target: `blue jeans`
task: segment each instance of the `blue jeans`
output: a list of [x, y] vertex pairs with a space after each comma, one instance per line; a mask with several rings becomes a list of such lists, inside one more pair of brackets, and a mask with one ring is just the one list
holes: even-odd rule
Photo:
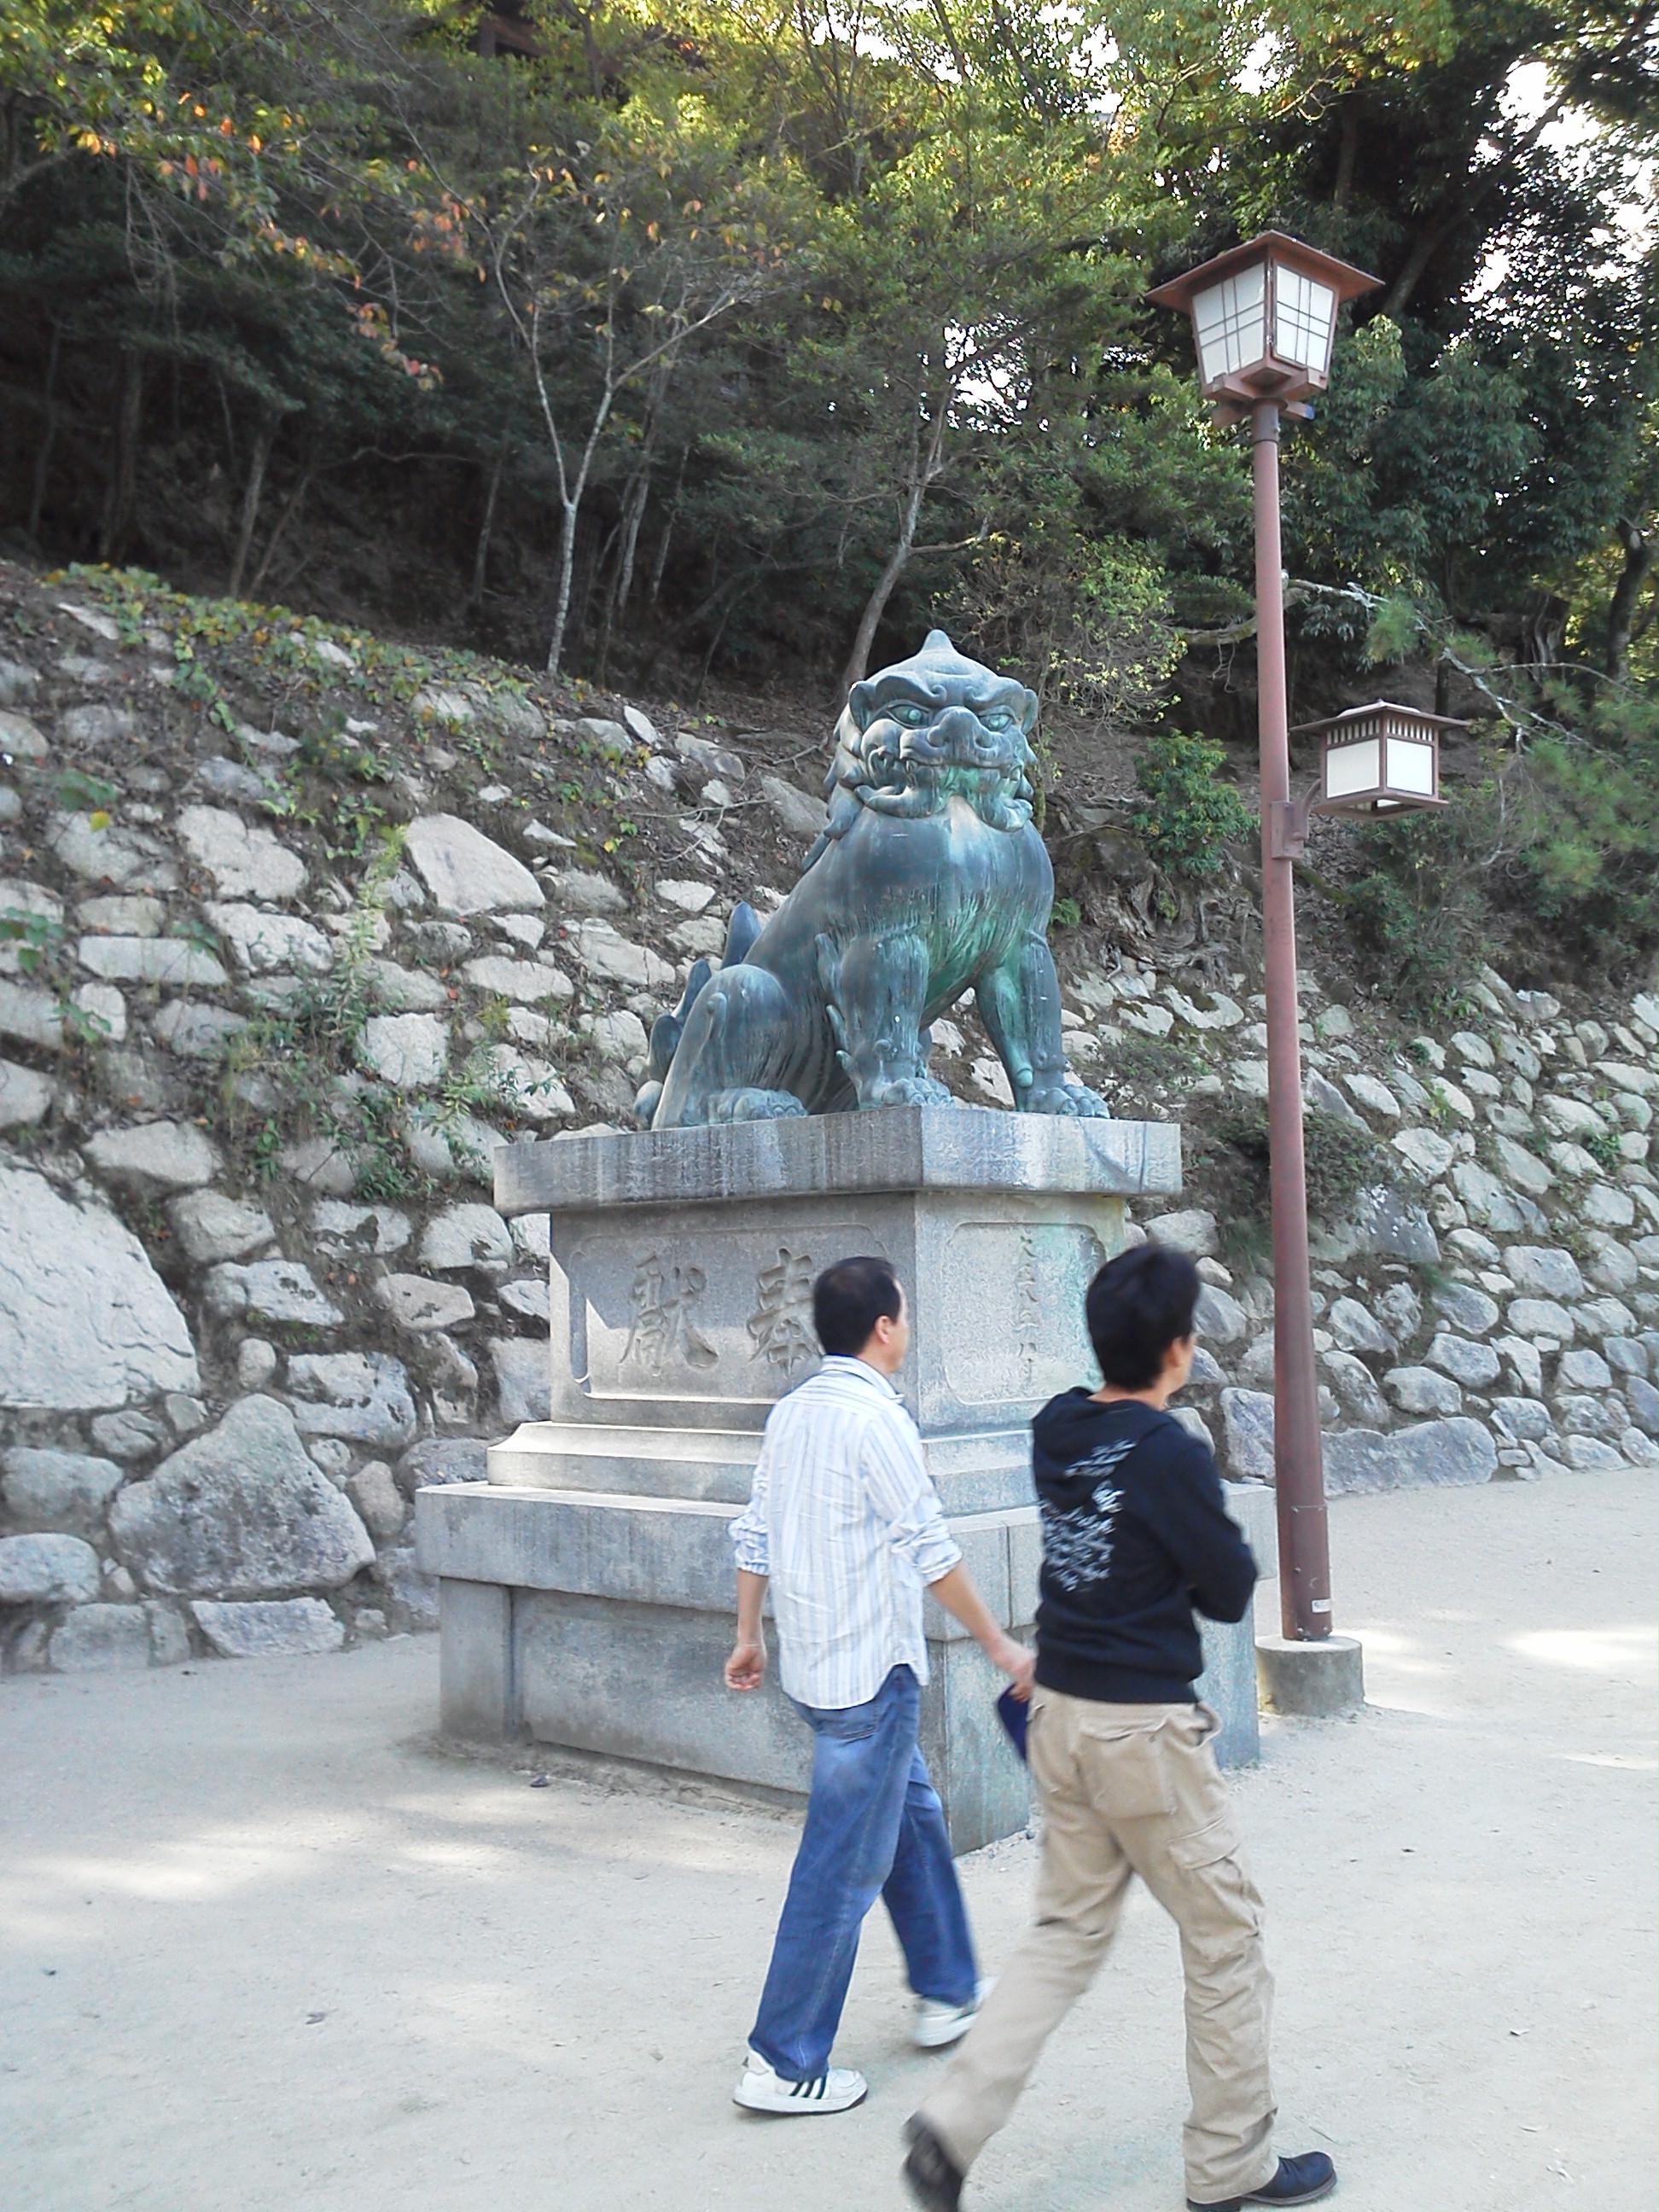
[[942, 1810], [917, 1745], [921, 1686], [913, 1671], [894, 1668], [872, 1700], [842, 1711], [796, 1707], [817, 1736], [808, 1808], [750, 2045], [781, 2076], [812, 2080], [825, 2071], [852, 1975], [862, 1923], [879, 1893], [885, 1903], [906, 1960], [910, 1986], [920, 1996], [951, 2004], [969, 2003], [977, 1990], [977, 1967]]

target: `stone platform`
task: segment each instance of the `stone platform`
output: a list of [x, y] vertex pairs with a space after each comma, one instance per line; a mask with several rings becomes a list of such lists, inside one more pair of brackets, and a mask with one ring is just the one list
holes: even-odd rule
[[[550, 1214], [550, 1419], [526, 1425], [490, 1453], [487, 1483], [428, 1487], [416, 1499], [421, 1565], [441, 1578], [443, 1728], [462, 1737], [543, 1741], [792, 1793], [806, 1786], [809, 1740], [775, 1683], [754, 1698], [726, 1693], [719, 1679], [735, 1619], [729, 1522], [744, 1502], [769, 1408], [817, 1364], [809, 1286], [823, 1267], [859, 1252], [889, 1257], [913, 1298], [913, 1342], [896, 1383], [918, 1424], [930, 1469], [975, 1583], [1006, 1626], [1030, 1633], [1039, 1540], [1029, 1475], [1028, 1419], [1047, 1397], [1094, 1372], [1081, 1317], [1086, 1282], [1121, 1243], [1125, 1198], [1179, 1190], [1179, 1133], [1173, 1126], [1050, 1119], [969, 1108], [892, 1108], [877, 1112], [637, 1133], [601, 1133], [502, 1149], [496, 1158], [496, 1202], [503, 1212]], [[928, 1601], [932, 1681], [923, 1698], [923, 1741], [959, 1850], [1024, 1826], [1030, 1810], [1024, 1771], [1003, 1743], [991, 1705], [1000, 1680], [971, 1640]], [[1255, 1754], [1255, 1667], [1248, 1623], [1213, 1637], [1208, 1688], [1229, 1723], [1224, 1756]]]

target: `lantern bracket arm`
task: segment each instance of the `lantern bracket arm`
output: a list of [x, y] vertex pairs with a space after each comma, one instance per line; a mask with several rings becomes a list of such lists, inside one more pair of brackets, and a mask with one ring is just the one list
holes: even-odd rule
[[1269, 802], [1267, 810], [1268, 852], [1270, 859], [1294, 860], [1304, 857], [1311, 814], [1328, 811], [1322, 801], [1322, 779], [1310, 786], [1302, 794], [1286, 799]]

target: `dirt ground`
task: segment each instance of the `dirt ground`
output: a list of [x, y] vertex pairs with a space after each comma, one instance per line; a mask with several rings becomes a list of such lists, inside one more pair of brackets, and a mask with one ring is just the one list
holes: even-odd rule
[[[572, 2212], [813, 2212], [898, 2206], [896, 2131], [939, 2060], [911, 2051], [896, 1947], [872, 1917], [836, 2055], [870, 2075], [867, 2105], [846, 2117], [768, 2122], [728, 2104], [790, 1860], [793, 1825], [767, 1812], [556, 1782], [432, 1753], [437, 1651], [429, 1639], [319, 1658], [100, 1678], [13, 1680], [0, 1692], [0, 2190], [7, 2211], [494, 2212], [502, 2204]], [[1652, 2201], [1653, 1477], [1633, 1473], [1340, 1501], [1332, 1512], [1340, 1623], [1364, 1638], [1370, 1707], [1355, 1722], [1271, 1725], [1261, 1765], [1237, 1781], [1271, 1921], [1283, 2148], [1331, 2150], [1349, 2212], [1521, 2212], [1583, 2203], [1616, 2212]], [[973, 2212], [1131, 2212], [1180, 2206], [1181, 2022], [1172, 1931], [1139, 1893], [1115, 1958], [1046, 2054], [1031, 2092], [970, 2183]], [[963, 1863], [985, 1964], [994, 1970], [1026, 1918], [1034, 1846], [1018, 1838]]]

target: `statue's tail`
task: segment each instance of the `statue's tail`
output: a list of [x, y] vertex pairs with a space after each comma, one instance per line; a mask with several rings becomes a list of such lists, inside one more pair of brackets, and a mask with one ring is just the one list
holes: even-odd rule
[[[634, 1112], [641, 1127], [650, 1127], [692, 1010], [715, 970], [707, 957], [699, 959], [692, 965], [678, 1006], [656, 1018], [650, 1033], [647, 1079], [635, 1097]], [[760, 934], [763, 925], [757, 911], [745, 901], [738, 902], [732, 912], [720, 964], [723, 968], [740, 964]]]
[[720, 964], [724, 968], [739, 964], [746, 959], [748, 953], [761, 933], [763, 925], [760, 916], [747, 901], [739, 901], [733, 908]]

